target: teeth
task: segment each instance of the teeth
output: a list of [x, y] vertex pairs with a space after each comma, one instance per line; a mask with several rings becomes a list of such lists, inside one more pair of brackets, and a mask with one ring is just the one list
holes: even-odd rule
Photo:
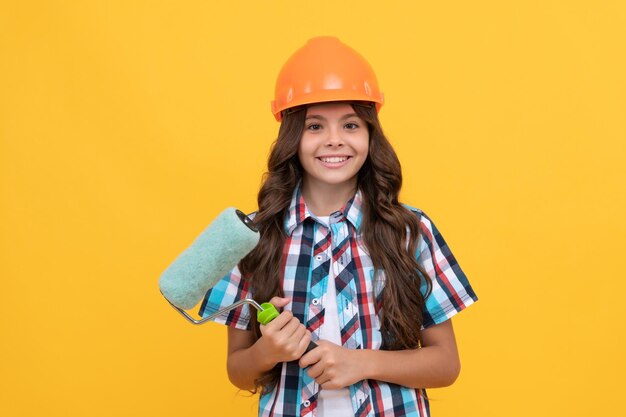
[[330, 163], [336, 163], [343, 162], [349, 158], [346, 157], [324, 157], [320, 158], [323, 162]]

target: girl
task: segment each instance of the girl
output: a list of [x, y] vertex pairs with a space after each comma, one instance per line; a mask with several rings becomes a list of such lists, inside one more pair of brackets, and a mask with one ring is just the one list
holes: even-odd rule
[[[359, 54], [335, 38], [323, 37], [312, 39], [286, 62], [278, 78], [272, 111], [281, 124], [268, 161], [268, 171], [258, 196], [259, 209], [253, 218], [261, 233], [260, 244], [206, 295], [199, 314], [205, 316], [248, 296], [260, 302], [269, 301], [283, 312], [269, 324], [260, 327], [246, 306], [215, 320], [228, 325], [228, 374], [232, 383], [243, 390], [260, 391], [259, 416], [293, 417], [380, 416], [430, 416], [425, 388], [451, 385], [461, 371], [451, 317], [478, 299], [434, 223], [420, 210], [398, 203], [402, 175], [398, 158], [384, 135], [376, 114], [384, 102], [371, 67]], [[304, 354], [311, 339], [319, 346]]]

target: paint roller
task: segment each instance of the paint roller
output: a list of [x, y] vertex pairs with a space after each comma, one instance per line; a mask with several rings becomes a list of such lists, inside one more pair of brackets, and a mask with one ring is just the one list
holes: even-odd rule
[[[227, 274], [256, 246], [260, 237], [258, 230], [251, 219], [242, 212], [234, 208], [227, 208], [203, 231], [185, 251], [181, 253], [167, 269], [163, 272], [159, 280], [160, 292], [170, 304], [176, 310], [193, 324], [201, 324], [245, 304], [252, 306], [257, 310], [257, 320], [262, 324], [267, 324], [279, 315], [275, 307], [269, 303], [258, 304], [255, 300], [249, 298], [243, 299], [212, 314], [200, 320], [195, 319], [185, 311], [192, 308], [200, 302], [208, 291], [213, 287]], [[311, 341], [306, 352], [316, 347], [315, 343]]]

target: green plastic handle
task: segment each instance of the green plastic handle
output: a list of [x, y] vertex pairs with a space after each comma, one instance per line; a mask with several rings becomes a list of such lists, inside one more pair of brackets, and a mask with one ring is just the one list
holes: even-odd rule
[[268, 324], [274, 319], [279, 316], [279, 313], [275, 307], [270, 303], [262, 303], [261, 306], [263, 309], [263, 311], [257, 311], [257, 318], [258, 322], [264, 325]]
[[[270, 303], [262, 303], [261, 306], [263, 309], [263, 311], [257, 311], [257, 321], [262, 324], [266, 325], [274, 319], [279, 316], [279, 313], [275, 307], [275, 306]], [[305, 353], [309, 352], [317, 347], [317, 344], [315, 342], [311, 341], [306, 349]]]

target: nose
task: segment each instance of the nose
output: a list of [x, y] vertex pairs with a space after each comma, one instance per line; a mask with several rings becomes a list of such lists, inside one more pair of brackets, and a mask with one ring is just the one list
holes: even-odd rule
[[325, 146], [330, 147], [342, 147], [344, 144], [340, 128], [333, 127], [329, 129], [328, 130], [328, 137], [326, 138], [326, 142]]

